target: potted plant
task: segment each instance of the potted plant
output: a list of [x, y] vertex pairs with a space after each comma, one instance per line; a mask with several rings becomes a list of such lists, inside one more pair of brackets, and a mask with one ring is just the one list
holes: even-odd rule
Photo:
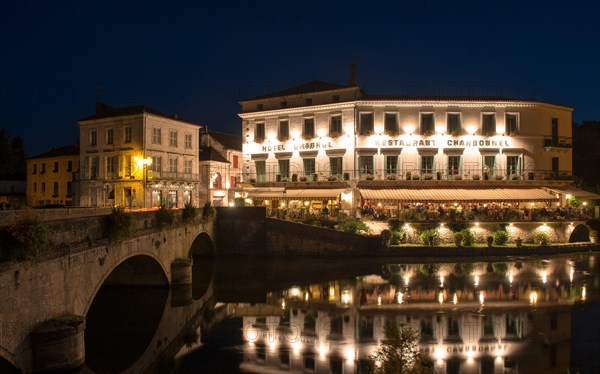
[[250, 177], [249, 182], [252, 184], [256, 183], [256, 178], [251, 178]]
[[433, 180], [433, 174], [429, 173], [426, 173], [422, 175], [423, 179], [424, 180]]
[[502, 180], [504, 179], [503, 175], [499, 174], [496, 174], [494, 177], [495, 180]]
[[374, 180], [374, 176], [371, 174], [366, 174], [365, 177], [366, 180]]
[[388, 174], [386, 177], [387, 180], [396, 180], [397, 178], [396, 174]]
[[597, 244], [598, 234], [597, 230], [593, 230], [593, 229], [589, 231], [589, 235], [590, 241], [592, 244]]
[[473, 180], [480, 180], [481, 178], [482, 177], [478, 174], [474, 174], [472, 177]]
[[519, 175], [518, 173], [512, 173], [511, 175], [511, 179], [514, 180], [518, 180], [520, 176]]
[[487, 236], [486, 241], [487, 239], [487, 245], [488, 247], [492, 247], [493, 241], [494, 239], [492, 235], [488, 235], [490, 236]]
[[307, 182], [307, 176], [303, 175], [299, 177], [299, 181], [305, 182], [306, 180]]
[[327, 178], [328, 181], [336, 181], [338, 180], [337, 176], [333, 175], [329, 175]]

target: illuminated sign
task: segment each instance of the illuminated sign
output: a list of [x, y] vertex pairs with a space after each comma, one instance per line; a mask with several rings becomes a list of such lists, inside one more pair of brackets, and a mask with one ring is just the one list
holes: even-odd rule
[[[309, 142], [299, 143], [293, 144], [293, 150], [309, 150], [328, 149], [333, 148], [332, 142], [328, 141], [321, 142]], [[289, 149], [285, 144], [278, 144], [272, 145], [262, 146], [262, 152], [280, 152], [285, 151]]]
[[402, 146], [411, 147], [451, 147], [510, 147], [509, 141], [506, 139], [487, 139], [468, 138], [464, 139], [449, 139], [445, 140], [433, 139], [397, 139], [375, 140], [374, 145], [380, 147], [404, 147]]

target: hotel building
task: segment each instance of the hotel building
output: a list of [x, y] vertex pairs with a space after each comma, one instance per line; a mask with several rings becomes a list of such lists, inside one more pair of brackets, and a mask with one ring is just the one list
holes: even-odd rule
[[[469, 190], [477, 186], [483, 201], [555, 201], [564, 204], [572, 177], [572, 162], [571, 107], [535, 101], [490, 97], [418, 97], [370, 95], [357, 85], [346, 86], [314, 81], [309, 83], [263, 96], [242, 100], [243, 164], [243, 180], [253, 184], [253, 188], [247, 189], [247, 196], [265, 200], [267, 204], [275, 200], [288, 201], [292, 198], [305, 199], [316, 198], [341, 201], [342, 209], [356, 207], [363, 200], [406, 202], [424, 201], [449, 194], [453, 195], [442, 201], [469, 201], [478, 194]], [[455, 196], [459, 187], [467, 191]]]
[[163, 206], [179, 209], [189, 202], [198, 206], [199, 175], [198, 154], [200, 125], [169, 116], [145, 106], [114, 108], [104, 104], [98, 104], [94, 115], [79, 120], [80, 132], [81, 164], [80, 180], [81, 186], [80, 206], [122, 206], [128, 208], [153, 208]]

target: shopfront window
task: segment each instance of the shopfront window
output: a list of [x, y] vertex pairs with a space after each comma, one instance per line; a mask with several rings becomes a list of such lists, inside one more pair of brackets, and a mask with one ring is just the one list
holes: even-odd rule
[[495, 155], [486, 155], [484, 156], [483, 157], [483, 168], [484, 178], [486, 175], [490, 176], [494, 175], [496, 167]]
[[331, 175], [337, 176], [339, 179], [341, 176], [343, 171], [342, 170], [342, 157], [330, 157], [330, 171]]
[[447, 171], [448, 175], [457, 175], [461, 174], [460, 169], [461, 160], [461, 156], [453, 155], [455, 156], [448, 156], [448, 169]]
[[176, 190], [169, 190], [168, 195], [168, 206], [171, 208], [177, 208], [177, 206], [178, 194]]
[[152, 207], [160, 207], [163, 205], [162, 198], [162, 192], [159, 190], [153, 190], [152, 193]]
[[519, 156], [507, 156], [507, 176], [512, 177], [516, 177], [520, 176], [521, 172], [521, 157]]
[[289, 160], [287, 159], [283, 160], [278, 160], [279, 171], [279, 175], [280, 175], [282, 179], [285, 178], [289, 178], [289, 172], [290, 170], [289, 165], [290, 167]]
[[424, 155], [422, 156], [421, 157], [421, 174], [432, 174], [434, 170], [434, 156], [432, 155]]

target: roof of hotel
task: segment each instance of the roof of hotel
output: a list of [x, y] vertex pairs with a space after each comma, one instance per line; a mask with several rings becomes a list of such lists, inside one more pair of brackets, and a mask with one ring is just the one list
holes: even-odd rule
[[78, 120], [77, 122], [87, 121], [100, 119], [134, 115], [150, 114], [195, 125], [201, 126], [198, 124], [180, 119], [175, 116], [167, 115], [153, 108], [143, 105], [139, 106], [134, 106], [118, 108], [113, 108], [109, 106], [105, 106], [104, 109], [91, 116], [86, 117]]
[[319, 80], [315, 80], [310, 82], [300, 85], [286, 89], [274, 92], [267, 94], [245, 99], [239, 101], [242, 102], [270, 98], [289, 96], [326, 91], [334, 90], [357, 87], [359, 86], [354, 86], [342, 85], [320, 81]]
[[57, 148], [53, 148], [49, 151], [35, 156], [30, 157], [29, 159], [33, 159], [48, 158], [64, 156], [71, 156], [79, 155], [79, 144], [75, 144], [73, 145], [69, 145]]

